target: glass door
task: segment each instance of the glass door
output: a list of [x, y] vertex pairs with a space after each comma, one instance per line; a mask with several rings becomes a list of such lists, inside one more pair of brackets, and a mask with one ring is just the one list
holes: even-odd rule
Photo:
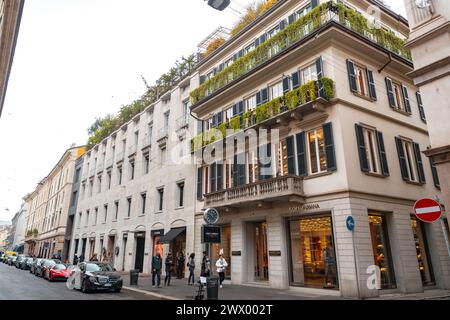
[[268, 266], [268, 258], [267, 235], [267, 222], [254, 223], [254, 232], [255, 264], [254, 262], [255, 268], [255, 280], [260, 281], [269, 281]]
[[417, 257], [423, 285], [426, 286], [435, 285], [434, 275], [432, 269], [430, 256], [423, 222], [418, 220], [415, 216], [411, 216], [411, 224], [413, 232]]

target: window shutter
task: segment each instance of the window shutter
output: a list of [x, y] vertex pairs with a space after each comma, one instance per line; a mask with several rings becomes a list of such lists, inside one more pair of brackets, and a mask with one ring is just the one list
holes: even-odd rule
[[421, 153], [419, 144], [415, 143], [414, 144], [414, 149], [415, 157], [417, 168], [418, 174], [419, 176], [419, 180], [421, 184], [425, 184], [426, 182], [423, 165]]
[[213, 116], [212, 119], [212, 127], [216, 127], [217, 123], [216, 118], [217, 120], [217, 114]]
[[367, 76], [369, 88], [369, 93], [372, 100], [376, 101], [377, 99], [375, 84], [373, 74], [374, 73], [370, 70], [366, 69]]
[[403, 180], [408, 181], [409, 179], [409, 175], [408, 175], [406, 159], [403, 147], [402, 141], [400, 138], [396, 137], [395, 139], [397, 148], [400, 166], [402, 177]]
[[306, 133], [302, 132], [296, 135], [297, 156], [297, 160], [299, 172], [298, 175], [303, 177], [308, 175], [306, 161], [306, 153], [305, 138], [305, 134]]
[[246, 184], [245, 165], [245, 153], [241, 153], [243, 154], [238, 155], [239, 164], [238, 165], [238, 185], [241, 186]]
[[289, 83], [290, 85], [289, 77], [284, 77], [283, 80], [283, 92], [286, 93], [290, 91], [290, 88]]
[[260, 44], [264, 43], [265, 42], [267, 38], [266, 39], [266, 34], [264, 34], [260, 36]]
[[265, 88], [261, 90], [261, 101], [262, 103], [266, 103], [268, 100], [268, 90], [269, 89]]
[[366, 150], [363, 131], [363, 127], [357, 124], [355, 124], [356, 133], [358, 149], [360, 163], [361, 171], [365, 172], [369, 172], [369, 167]]
[[241, 49], [238, 53], [238, 58], [240, 58], [244, 56], [244, 49]]
[[260, 38], [259, 37], [255, 39], [255, 48], [259, 46], [260, 42]]
[[238, 113], [239, 115], [243, 115], [244, 111], [244, 102], [242, 101], [241, 100], [238, 104]]
[[217, 71], [221, 72], [224, 68], [224, 63], [221, 63], [219, 66], [219, 70]]
[[205, 81], [206, 77], [207, 76], [203, 75], [201, 76], [200, 77], [200, 84], [203, 84]]
[[233, 117], [237, 115], [238, 113], [238, 105], [236, 104], [234, 104], [232, 108], [233, 110]]
[[220, 111], [217, 115], [217, 125], [220, 125], [223, 121], [223, 113], [221, 112]]
[[239, 185], [238, 182], [238, 158], [236, 154], [234, 157], [233, 170], [232, 175], [233, 173], [233, 186], [236, 187]]
[[319, 57], [316, 61], [316, 65], [318, 84], [318, 88], [319, 96], [321, 97], [325, 97], [325, 94], [323, 84], [321, 80], [323, 77], [323, 62], [322, 57]]
[[300, 82], [299, 73], [298, 71], [292, 74], [292, 88], [295, 89], [300, 87]]
[[328, 123], [323, 125], [324, 137], [325, 151], [326, 155], [327, 167], [328, 171], [336, 171], [337, 169], [335, 154], [334, 145], [333, 132], [332, 127], [332, 123]]
[[233, 56], [233, 61], [236, 61], [238, 58], [238, 53], [235, 53]]
[[223, 190], [223, 164], [221, 164], [217, 163], [217, 168], [216, 166], [217, 174], [217, 179], [216, 177], [217, 185], [217, 191], [219, 191]]
[[432, 158], [430, 157], [429, 156], [430, 165], [432, 173], [434, 184], [437, 189], [440, 189], [440, 183], [436, 166]]
[[213, 163], [210, 167], [210, 192], [212, 193], [217, 191], [216, 178], [216, 163]]
[[311, 7], [314, 8], [318, 6], [319, 2], [319, 0], [311, 0]]
[[272, 167], [271, 150], [271, 145], [270, 143], [265, 145], [258, 148], [258, 161], [259, 175], [259, 179], [262, 180], [270, 179], [272, 176], [272, 174], [267, 174]]
[[378, 150], [380, 159], [382, 174], [386, 177], [390, 175], [389, 170], [387, 159], [383, 135], [381, 132], [377, 131], [376, 130], [377, 138]]
[[411, 109], [409, 97], [408, 92], [408, 90], [406, 86], [402, 85], [402, 90], [403, 100], [405, 107], [406, 112], [411, 114]]
[[259, 90], [256, 94], [256, 105], [258, 106], [262, 104], [261, 90], [260, 92]]
[[203, 198], [203, 168], [198, 168], [197, 175], [197, 199], [199, 200]]
[[349, 82], [350, 86], [350, 90], [355, 93], [357, 92], [357, 87], [356, 76], [354, 67], [354, 63], [350, 60], [347, 60], [347, 67]]
[[291, 24], [294, 22], [295, 22], [295, 13], [288, 16], [288, 23]]
[[286, 20], [282, 20], [279, 25], [280, 30], [284, 30], [286, 26]]
[[295, 167], [295, 163], [294, 144], [294, 137], [292, 136], [286, 138], [286, 151], [287, 155], [288, 173], [294, 175], [295, 175], [296, 171]]
[[416, 92], [416, 95], [418, 106], [419, 111], [420, 115], [422, 121], [426, 122], [426, 118], [425, 114], [421, 97], [421, 93], [420, 92]]
[[395, 108], [395, 101], [393, 89], [392, 81], [390, 78], [386, 77], [385, 79], [386, 83], [388, 98], [390, 107], [393, 108]]

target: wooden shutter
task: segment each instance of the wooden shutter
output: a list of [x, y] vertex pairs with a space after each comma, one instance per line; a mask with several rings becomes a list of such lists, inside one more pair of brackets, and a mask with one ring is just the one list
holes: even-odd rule
[[395, 99], [393, 89], [392, 81], [390, 78], [386, 77], [385, 79], [387, 91], [388, 96], [389, 104], [391, 108], [395, 108]]
[[425, 184], [426, 182], [424, 171], [423, 163], [421, 153], [419, 144], [415, 143], [413, 143], [415, 156], [416, 164], [419, 178], [419, 182], [422, 184]]
[[268, 90], [269, 89], [265, 88], [261, 90], [261, 103], [265, 103], [268, 102]]
[[256, 94], [256, 105], [258, 106], [262, 104], [261, 91], [258, 91]]
[[354, 63], [350, 60], [347, 60], [347, 65], [348, 77], [349, 81], [350, 89], [352, 92], [357, 93], [357, 87], [356, 76], [354, 67]]
[[268, 169], [272, 168], [271, 149], [271, 145], [270, 143], [265, 145], [258, 148], [258, 158], [259, 178], [260, 180], [264, 180], [272, 178], [272, 174], [267, 174], [269, 170]]
[[203, 168], [198, 168], [197, 175], [197, 199], [199, 200], [203, 198]]
[[288, 174], [290, 174], [295, 175], [296, 171], [295, 166], [295, 162], [294, 143], [294, 137], [292, 136], [286, 138], [286, 152], [287, 156]]
[[370, 98], [375, 101], [377, 100], [377, 98], [375, 84], [373, 73], [371, 70], [366, 69], [367, 76], [369, 89]]
[[295, 89], [300, 87], [300, 80], [299, 73], [298, 71], [292, 74], [292, 88]]
[[324, 139], [326, 158], [328, 171], [336, 171], [337, 167], [335, 155], [334, 144], [332, 125], [332, 123], [328, 123], [323, 125]]
[[430, 165], [432, 173], [434, 184], [436, 188], [440, 189], [440, 183], [438, 174], [436, 166], [432, 158], [430, 157], [429, 156]]
[[217, 163], [216, 171], [217, 179], [216, 177], [217, 185], [217, 191], [219, 191], [223, 190], [223, 164], [221, 163]]
[[308, 175], [307, 166], [306, 151], [305, 138], [305, 134], [306, 133], [302, 132], [296, 135], [297, 156], [297, 159], [299, 174], [297, 175], [302, 176], [306, 176]]
[[217, 187], [216, 172], [217, 166], [216, 168], [216, 163], [213, 163], [210, 167], [210, 192], [212, 193], [217, 191]]
[[365, 143], [364, 138], [363, 127], [357, 124], [355, 124], [356, 135], [358, 148], [358, 149], [361, 171], [366, 172], [370, 172], [367, 156]]
[[401, 171], [402, 179], [406, 181], [409, 181], [409, 175], [408, 175], [406, 159], [403, 147], [402, 139], [395, 137], [398, 154], [400, 167]]
[[416, 92], [416, 95], [418, 106], [419, 111], [420, 115], [422, 121], [426, 122], [426, 118], [425, 114], [421, 97], [421, 93], [420, 92]]
[[325, 94], [323, 84], [321, 80], [323, 77], [323, 62], [322, 57], [319, 57], [316, 61], [316, 67], [318, 82], [318, 88], [319, 96], [321, 97], [325, 97]]
[[383, 176], [388, 176], [390, 175], [389, 170], [387, 159], [383, 135], [380, 131], [376, 131], [377, 137], [377, 142], [379, 155], [381, 167], [381, 169]]
[[283, 80], [283, 92], [286, 93], [290, 91], [290, 84], [289, 77], [284, 77]]
[[402, 85], [402, 92], [403, 100], [406, 112], [411, 114], [411, 107], [409, 97], [408, 90], [406, 86]]
[[288, 23], [291, 24], [294, 22], [295, 22], [296, 18], [295, 20], [295, 13], [288, 16]]

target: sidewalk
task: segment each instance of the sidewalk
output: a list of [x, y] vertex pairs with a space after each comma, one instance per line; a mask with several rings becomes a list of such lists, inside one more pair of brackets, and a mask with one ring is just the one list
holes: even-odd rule
[[[339, 296], [338, 292], [318, 289], [300, 289], [279, 290], [256, 284], [248, 285], [231, 285], [229, 281], [225, 281], [222, 289], [219, 289], [219, 300], [318, 300], [355, 300], [357, 299], [346, 298]], [[167, 287], [163, 286], [164, 277], [162, 277], [162, 288], [153, 288], [151, 282], [151, 275], [139, 274], [138, 286], [130, 286], [130, 277], [128, 273], [123, 273], [123, 289], [150, 295], [163, 300], [194, 300], [197, 287], [187, 285], [187, 279], [172, 279], [171, 286]], [[399, 293], [389, 294], [385, 294], [369, 300], [417, 300], [440, 299], [450, 300], [450, 290], [430, 289], [420, 293], [404, 295]]]

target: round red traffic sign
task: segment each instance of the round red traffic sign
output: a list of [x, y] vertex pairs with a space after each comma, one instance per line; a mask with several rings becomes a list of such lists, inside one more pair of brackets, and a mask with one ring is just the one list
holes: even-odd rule
[[421, 199], [416, 202], [414, 206], [414, 209], [416, 217], [421, 220], [428, 223], [433, 222], [437, 220], [441, 217], [442, 213], [442, 208], [438, 202], [434, 200], [425, 198], [426, 199]]

